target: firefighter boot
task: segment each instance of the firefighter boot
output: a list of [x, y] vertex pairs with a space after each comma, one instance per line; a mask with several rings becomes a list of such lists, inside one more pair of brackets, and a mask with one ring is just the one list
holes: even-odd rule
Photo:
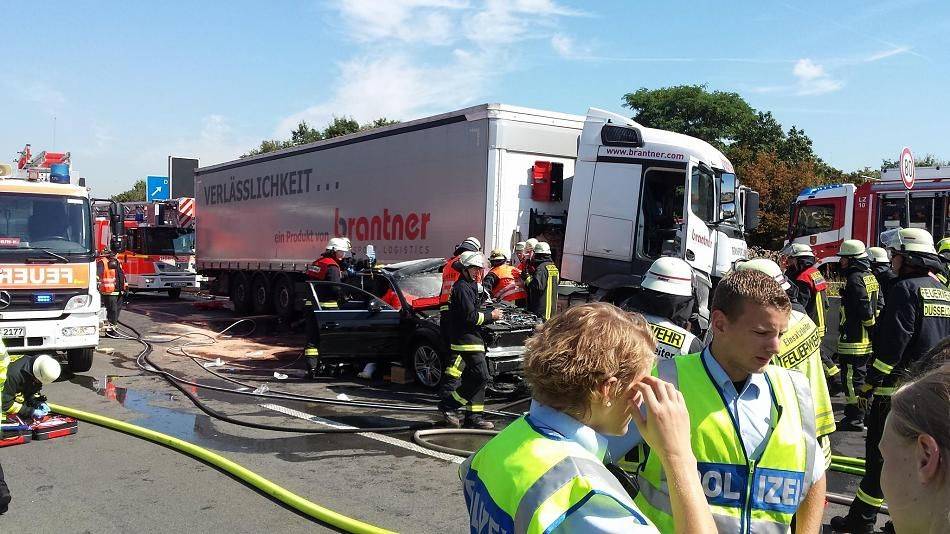
[[832, 518], [830, 523], [832, 531], [837, 533], [858, 534], [874, 534], [874, 523], [868, 523], [862, 519], [852, 516], [850, 513], [846, 516], [837, 516]]
[[449, 427], [454, 428], [461, 428], [463, 420], [462, 415], [457, 408], [451, 408], [447, 402], [443, 401], [438, 404], [438, 408], [444, 420]]
[[482, 414], [478, 413], [471, 413], [466, 415], [463, 425], [464, 428], [486, 430], [492, 430], [496, 426], [490, 421], [486, 420]]

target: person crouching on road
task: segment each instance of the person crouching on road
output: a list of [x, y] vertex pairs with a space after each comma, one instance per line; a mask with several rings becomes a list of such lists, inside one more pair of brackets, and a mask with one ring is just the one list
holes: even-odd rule
[[528, 295], [527, 302], [527, 309], [540, 317], [545, 321], [549, 320], [557, 311], [557, 300], [558, 296], [557, 289], [560, 282], [560, 275], [557, 267], [551, 259], [551, 249], [548, 243], [539, 242], [534, 246], [529, 265], [529, 269], [522, 272], [521, 276], [524, 281]]
[[61, 364], [50, 356], [45, 354], [9, 355], [4, 348], [0, 361], [0, 389], [2, 389], [2, 414], [18, 415], [23, 419], [40, 419], [49, 414], [50, 410], [45, 397], [40, 393], [43, 386], [54, 382], [61, 374]]
[[[632, 419], [666, 469], [676, 532], [705, 534], [716, 530], [697, 475], [697, 464], [689, 442], [689, 416], [681, 394], [669, 384], [647, 375], [654, 362], [654, 341], [648, 323], [638, 314], [627, 313], [608, 303], [590, 303], [569, 308], [543, 325], [526, 343], [525, 376], [534, 397], [528, 414], [514, 421], [461, 465], [460, 476], [470, 517], [471, 533], [489, 531], [481, 525], [492, 525], [491, 532], [526, 533], [659, 533], [636, 505], [623, 485], [605, 465], [606, 435], [624, 435]], [[639, 406], [646, 407], [646, 417], [641, 416]]]
[[[306, 275], [309, 280], [328, 282], [333, 284], [316, 286], [315, 292], [321, 310], [337, 310], [339, 307], [340, 289], [338, 284], [342, 281], [342, 272], [341, 262], [351, 250], [349, 239], [345, 238], [333, 238], [328, 241], [324, 254], [307, 268]], [[304, 351], [308, 371], [307, 375], [309, 379], [314, 380], [319, 377], [320, 361], [319, 349], [320, 341], [320, 328], [314, 313], [316, 307], [312, 296], [304, 296], [306, 345]]]
[[489, 271], [485, 276], [482, 283], [486, 291], [494, 300], [508, 302], [520, 307], [525, 305], [527, 295], [518, 270], [509, 264], [506, 252], [501, 249], [494, 249], [489, 256], [491, 267]]
[[886, 420], [880, 446], [884, 460], [881, 482], [884, 497], [887, 501], [895, 532], [899, 534], [940, 534], [950, 532], [950, 362], [899, 388], [892, 398], [890, 412]]
[[484, 419], [483, 415], [485, 394], [490, 377], [486, 359], [486, 346], [480, 330], [481, 325], [489, 324], [502, 318], [502, 312], [498, 309], [488, 311], [480, 308], [481, 300], [478, 280], [485, 267], [485, 259], [480, 252], [468, 251], [460, 256], [458, 263], [461, 268], [461, 277], [454, 283], [449, 302], [451, 341], [450, 348], [453, 360], [461, 359], [464, 363], [459, 386], [440, 402], [439, 409], [449, 425], [459, 429], [464, 423], [459, 411], [465, 409], [464, 425], [468, 428], [493, 429], [494, 424]]
[[641, 313], [650, 325], [656, 340], [656, 356], [667, 358], [701, 351], [703, 342], [687, 329], [695, 302], [692, 287], [692, 269], [683, 259], [672, 257], [661, 257], [654, 261], [641, 282], [641, 290], [621, 304], [623, 309]]
[[[797, 532], [819, 533], [825, 496], [825, 463], [817, 440], [811, 388], [805, 375], [770, 364], [781, 349], [781, 335], [788, 329], [790, 299], [774, 279], [758, 271], [747, 270], [730, 273], [717, 286], [711, 303], [712, 344], [701, 353], [659, 360], [652, 374], [675, 385], [684, 397], [690, 416], [692, 449], [696, 456], [707, 499], [720, 533], [788, 533], [794, 517]], [[643, 449], [638, 429], [632, 428], [626, 435], [609, 440], [610, 457], [620, 458], [638, 448], [635, 460], [642, 464], [636, 475], [639, 491], [635, 503], [662, 532], [673, 531], [676, 508], [671, 500], [668, 467], [651, 452]]]

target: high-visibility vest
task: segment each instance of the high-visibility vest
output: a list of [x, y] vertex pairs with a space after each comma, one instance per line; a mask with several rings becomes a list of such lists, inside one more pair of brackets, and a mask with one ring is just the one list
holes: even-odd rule
[[[719, 532], [751, 533], [787, 533], [794, 514], [814, 481], [812, 477], [817, 453], [808, 443], [807, 436], [814, 436], [815, 425], [808, 383], [803, 376], [770, 364], [765, 372], [773, 397], [772, 428], [760, 458], [751, 461], [748, 457], [739, 434], [739, 429], [699, 353], [656, 362], [654, 374], [674, 384], [684, 397], [689, 413], [691, 428], [691, 444], [698, 463], [700, 480]], [[640, 491], [635, 499], [636, 504], [661, 532], [673, 532], [672, 510], [666, 478], [657, 454], [648, 454], [643, 470], [637, 475]]]
[[690, 332], [661, 317], [647, 314], [642, 314], [650, 325], [657, 343], [655, 353], [658, 358], [671, 358], [677, 356], [688, 354], [696, 337]]
[[813, 320], [816, 324], [822, 337], [826, 334], [826, 325], [825, 320], [827, 308], [827, 304], [825, 296], [825, 292], [827, 288], [827, 283], [819, 270], [813, 266], [803, 270], [796, 279], [807, 284], [811, 290], [815, 295], [815, 307]]
[[[340, 267], [336, 259], [330, 256], [323, 256], [312, 263], [308, 269], [306, 274], [308, 278], [321, 281], [326, 280], [329, 270], [332, 266]], [[319, 299], [320, 304], [322, 309], [337, 309], [339, 306], [337, 302], [329, 298], [324, 297]]]
[[111, 295], [117, 293], [116, 287], [117, 285], [117, 272], [109, 266], [109, 258], [105, 257], [101, 257], [96, 260], [102, 265], [102, 273], [99, 282], [99, 292], [103, 295]]
[[520, 272], [516, 270], [512, 265], [504, 264], [492, 268], [489, 273], [494, 274], [497, 279], [491, 290], [492, 297], [497, 300], [502, 300], [510, 302], [526, 299], [527, 295], [520, 277]]
[[[794, 369], [804, 374], [808, 379], [815, 409], [816, 433], [819, 437], [829, 435], [836, 430], [832, 402], [828, 391], [826, 377], [820, 354], [822, 336], [817, 326], [808, 315], [792, 309], [787, 332], [781, 337], [779, 353], [773, 358], [772, 363], [787, 369]], [[830, 462], [830, 456], [826, 460]]]
[[455, 282], [462, 274], [452, 266], [459, 258], [459, 256], [455, 256], [448, 259], [445, 264], [442, 271], [442, 284], [439, 297], [440, 311], [448, 311], [448, 303], [450, 299], [452, 288]]
[[641, 524], [648, 525], [648, 520], [637, 509], [630, 497], [617, 480], [606, 468], [601, 460], [578, 444], [555, 435], [541, 434], [527, 417], [520, 417], [484, 445], [480, 450], [461, 465], [460, 476], [470, 518], [470, 531], [474, 533], [493, 532], [519, 534], [541, 534], [555, 526], [574, 508], [593, 498], [611, 498]]

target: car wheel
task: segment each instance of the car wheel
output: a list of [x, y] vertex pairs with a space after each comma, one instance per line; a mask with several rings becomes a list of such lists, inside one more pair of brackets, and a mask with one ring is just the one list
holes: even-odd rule
[[249, 313], [251, 309], [251, 287], [247, 276], [243, 273], [238, 272], [231, 278], [230, 285], [230, 297], [236, 314], [241, 315], [245, 315]]
[[410, 357], [415, 377], [423, 386], [432, 389], [436, 389], [439, 385], [441, 381], [445, 366], [442, 356], [436, 348], [433, 343], [426, 341], [421, 341], [413, 347]]

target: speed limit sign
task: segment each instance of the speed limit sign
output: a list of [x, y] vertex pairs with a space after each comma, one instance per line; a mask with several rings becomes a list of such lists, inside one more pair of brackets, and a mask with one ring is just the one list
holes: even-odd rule
[[901, 153], [899, 163], [900, 171], [900, 175], [906, 189], [912, 189], [915, 181], [915, 163], [913, 155], [909, 147], [904, 147]]

